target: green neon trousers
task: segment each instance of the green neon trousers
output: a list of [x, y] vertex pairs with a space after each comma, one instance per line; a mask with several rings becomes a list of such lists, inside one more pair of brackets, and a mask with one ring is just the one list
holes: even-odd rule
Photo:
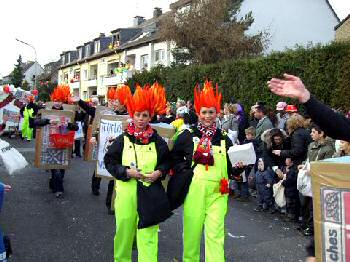
[[224, 223], [225, 217], [227, 210], [227, 202], [228, 198], [227, 194], [222, 195], [219, 190], [219, 182], [199, 179], [194, 176], [187, 196], [184, 205], [184, 245], [183, 262], [200, 262], [200, 245], [203, 227], [204, 225], [205, 237], [205, 262], [225, 262], [224, 247], [224, 240], [225, 236]]
[[158, 225], [142, 229], [137, 229], [138, 218], [137, 207], [137, 184], [136, 180], [132, 179], [127, 182], [117, 180], [116, 183], [115, 215], [116, 221], [116, 233], [114, 239], [114, 262], [132, 262], [132, 247], [136, 235], [138, 254], [138, 262], [157, 262], [158, 258], [158, 231], [159, 227]]

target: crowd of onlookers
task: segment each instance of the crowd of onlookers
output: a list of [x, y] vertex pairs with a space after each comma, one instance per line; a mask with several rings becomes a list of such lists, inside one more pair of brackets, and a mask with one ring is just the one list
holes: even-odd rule
[[[313, 214], [312, 197], [302, 195], [297, 188], [297, 181], [299, 170], [310, 168], [309, 163], [313, 161], [318, 161], [328, 158], [346, 155], [350, 155], [350, 142], [335, 140], [326, 136], [324, 131], [318, 126], [306, 115], [301, 113], [295, 105], [289, 105], [284, 102], [278, 102], [275, 108], [271, 110], [262, 102], [258, 102], [250, 108], [249, 112], [245, 111], [243, 105], [234, 101], [225, 104], [216, 121], [218, 127], [225, 131], [234, 144], [240, 144], [253, 143], [257, 160], [255, 165], [245, 166], [243, 172], [230, 182], [230, 191], [234, 199], [238, 201], [251, 201], [252, 197], [256, 197], [257, 208], [253, 209], [257, 212], [282, 213], [286, 221], [292, 221], [297, 223], [297, 227], [306, 236], [313, 235]], [[168, 104], [168, 109], [166, 115], [157, 117], [159, 122], [170, 123], [176, 128], [182, 127], [184, 123], [188, 128], [197, 121], [192, 102], [179, 99], [175, 104]], [[278, 183], [284, 187], [285, 206], [278, 206], [275, 202], [273, 188]]]

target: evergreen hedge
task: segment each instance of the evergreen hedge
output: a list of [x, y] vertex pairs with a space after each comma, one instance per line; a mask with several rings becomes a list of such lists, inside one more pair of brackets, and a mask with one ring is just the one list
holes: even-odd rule
[[156, 67], [148, 72], [137, 73], [129, 81], [129, 85], [151, 83], [156, 80], [165, 85], [169, 101], [174, 101], [179, 97], [183, 99], [193, 99], [193, 88], [197, 82], [202, 82], [207, 78], [218, 83], [223, 95], [224, 101], [229, 101], [233, 98], [241, 102], [247, 107], [252, 105], [257, 101], [264, 101], [272, 107], [282, 99], [272, 93], [268, 90], [266, 82], [272, 77], [281, 77], [284, 72], [296, 75], [300, 77], [311, 92], [320, 100], [336, 109], [346, 110], [350, 110], [350, 43], [341, 44], [337, 43], [333, 43], [328, 45], [303, 48], [299, 47], [296, 49], [273, 53], [267, 56], [250, 59], [245, 59], [229, 61], [223, 61], [222, 63], [205, 65], [176, 66], [168, 67]]

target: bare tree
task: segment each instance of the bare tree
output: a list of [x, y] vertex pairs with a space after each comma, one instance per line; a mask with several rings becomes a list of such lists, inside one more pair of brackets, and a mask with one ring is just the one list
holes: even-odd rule
[[165, 15], [160, 24], [160, 35], [163, 40], [173, 41], [177, 44], [174, 53], [175, 59], [189, 60], [195, 63], [214, 63], [222, 60], [239, 58], [261, 54], [267, 44], [268, 36], [267, 32], [261, 32], [255, 35], [247, 35], [246, 32], [254, 21], [251, 12], [240, 18], [238, 14], [242, 0], [192, 0], [190, 4], [186, 7], [178, 9], [174, 9]]

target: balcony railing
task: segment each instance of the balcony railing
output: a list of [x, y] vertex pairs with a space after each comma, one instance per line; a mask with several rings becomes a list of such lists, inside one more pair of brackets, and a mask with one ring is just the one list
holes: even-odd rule
[[80, 87], [80, 82], [77, 81], [69, 84], [72, 89], [79, 89]]

